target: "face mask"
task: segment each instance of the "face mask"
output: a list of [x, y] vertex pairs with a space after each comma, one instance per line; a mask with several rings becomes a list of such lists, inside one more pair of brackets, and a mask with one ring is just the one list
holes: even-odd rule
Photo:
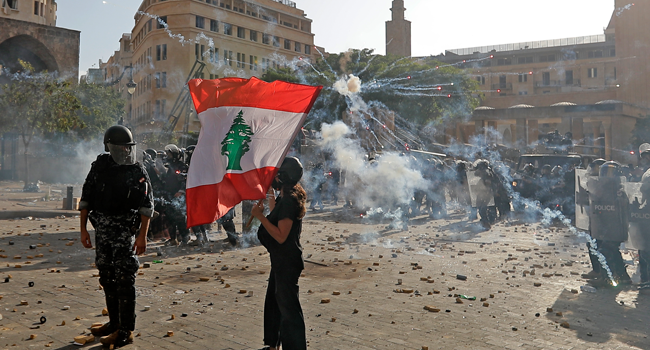
[[271, 185], [273, 189], [275, 189], [277, 191], [281, 190], [282, 184], [282, 182], [278, 180], [277, 176], [273, 181]]
[[109, 143], [108, 145], [109, 151], [113, 160], [120, 165], [134, 165], [136, 162], [136, 145], [114, 145]]

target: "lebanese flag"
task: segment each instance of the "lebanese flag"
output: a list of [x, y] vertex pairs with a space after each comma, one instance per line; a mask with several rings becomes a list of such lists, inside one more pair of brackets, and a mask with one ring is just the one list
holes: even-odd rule
[[303, 124], [322, 88], [279, 81], [267, 83], [254, 77], [250, 79], [230, 78], [211, 80], [194, 79], [187, 83], [201, 124], [200, 136], [192, 158], [187, 178], [186, 200], [187, 204], [187, 227], [211, 223], [224, 215], [233, 207], [243, 200], [258, 200], [264, 198], [293, 141]]

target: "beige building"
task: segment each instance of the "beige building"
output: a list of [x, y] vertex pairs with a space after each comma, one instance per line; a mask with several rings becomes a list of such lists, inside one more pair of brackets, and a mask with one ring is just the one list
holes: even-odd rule
[[[144, 0], [135, 16], [135, 24], [129, 40], [123, 35], [120, 49], [102, 68], [106, 69], [107, 80], [112, 81], [127, 64], [127, 57], [131, 56], [130, 63], [133, 67], [133, 79], [137, 84], [126, 123], [141, 141], [149, 135], [158, 134], [164, 127], [169, 126], [170, 113], [179, 96], [184, 90], [188, 77], [197, 60], [204, 67], [199, 76], [206, 79], [237, 76], [247, 78], [264, 74], [269, 67], [300, 66], [314, 57], [314, 36], [311, 31], [311, 20], [290, 0], [257, 0], [253, 1], [233, 0]], [[179, 116], [174, 130], [181, 133], [183, 129], [197, 133], [200, 127], [196, 114]], [[126, 83], [125, 77], [119, 85]]]
[[31, 63], [37, 72], [44, 71], [57, 72], [61, 76], [77, 82], [78, 75], [80, 32], [56, 27], [57, 12], [57, 3], [53, 0], [0, 0], [0, 67], [7, 69], [14, 72], [20, 70], [19, 59]]
[[56, 26], [56, 18], [57, 4], [55, 0], [0, 0], [1, 4], [0, 11], [0, 18], [7, 18], [39, 24], [50, 26]]
[[612, 19], [603, 34], [583, 37], [449, 50], [438, 58], [447, 63], [467, 62], [461, 66], [468, 69], [477, 81], [485, 97], [468, 122], [449, 126], [445, 142], [456, 140], [469, 143], [475, 135], [484, 135], [488, 141], [509, 144], [521, 147], [535, 143], [541, 134], [557, 130], [562, 134], [571, 132], [580, 152], [597, 154], [608, 159], [630, 161], [630, 143], [631, 133], [639, 117], [650, 114], [650, 63], [647, 58], [650, 53], [650, 23], [646, 19], [650, 14], [650, 1], [638, 2], [630, 9], [628, 4], [617, 0]]

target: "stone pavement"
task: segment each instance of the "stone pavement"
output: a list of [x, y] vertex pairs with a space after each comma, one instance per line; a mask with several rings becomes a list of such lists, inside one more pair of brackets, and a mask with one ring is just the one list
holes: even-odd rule
[[[409, 231], [390, 230], [385, 223], [375, 225], [336, 207], [320, 212], [309, 212], [302, 232], [307, 264], [300, 282], [300, 296], [304, 312], [310, 349], [605, 349], [649, 349], [650, 302], [647, 295], [641, 295], [633, 288], [600, 289], [593, 293], [579, 291], [586, 282], [579, 276], [590, 270], [584, 244], [560, 227], [545, 228], [536, 223], [501, 223], [488, 232], [481, 232], [476, 222], [468, 222], [458, 213], [445, 220], [429, 220], [423, 216], [412, 220]], [[262, 347], [263, 302], [270, 266], [269, 257], [262, 246], [231, 248], [221, 243], [226, 234], [216, 233], [210, 248], [161, 248], [162, 256], [156, 256], [155, 243], [141, 260], [143, 266], [138, 277], [137, 336], [135, 343], [124, 349], [258, 349]], [[103, 296], [93, 264], [94, 251], [84, 249], [79, 242], [78, 217], [11, 219], [0, 220], [0, 349], [78, 349], [71, 343], [75, 336], [86, 333], [93, 322], [105, 322]], [[102, 345], [97, 341], [83, 347], [98, 350]], [[477, 300], [457, 299], [457, 295], [476, 296]]]

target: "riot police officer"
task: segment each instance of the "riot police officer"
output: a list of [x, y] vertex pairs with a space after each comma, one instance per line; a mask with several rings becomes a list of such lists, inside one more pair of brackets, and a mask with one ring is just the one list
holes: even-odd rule
[[[650, 288], [650, 227], [644, 226], [640, 233], [639, 241], [644, 243], [637, 247], [639, 255], [639, 269], [641, 280], [641, 288], [646, 289]], [[644, 203], [646, 207], [650, 205], [650, 144], [645, 143], [640, 146], [639, 151], [641, 158], [640, 162], [645, 171], [642, 177], [641, 193], [642, 195], [641, 203]]]
[[163, 177], [164, 187], [161, 196], [164, 200], [164, 212], [168, 220], [169, 230], [171, 239], [168, 243], [172, 245], [183, 244], [187, 244], [189, 240], [189, 230], [186, 223], [185, 204], [186, 175], [188, 168], [183, 159], [183, 155], [180, 149], [174, 144], [165, 146], [165, 153], [167, 160], [167, 170]]
[[[592, 237], [597, 240], [598, 250], [606, 259], [613, 276], [618, 284], [630, 284], [631, 280], [626, 270], [626, 266], [619, 249], [620, 244], [628, 239], [628, 231], [630, 211], [628, 198], [624, 190], [621, 180], [620, 165], [612, 161], [602, 163], [599, 169], [599, 178], [589, 178], [588, 184], [590, 201], [590, 229]], [[602, 268], [601, 275], [603, 283], [608, 282], [608, 276]]]
[[85, 248], [92, 248], [92, 243], [87, 228], [87, 222], [89, 218], [95, 230], [96, 257], [95, 262], [98, 269], [109, 315], [109, 322], [99, 327], [92, 328], [91, 332], [97, 336], [103, 336], [101, 343], [120, 347], [133, 342], [133, 332], [135, 328], [135, 300], [136, 296], [135, 279], [139, 264], [137, 256], [144, 253], [146, 249], [146, 236], [150, 218], [153, 214], [153, 201], [150, 181], [144, 166], [136, 161], [135, 143], [130, 130], [123, 126], [112, 126], [106, 132], [104, 138], [105, 151], [110, 153], [97, 156], [85, 181], [79, 206], [81, 213], [81, 242]]
[[481, 180], [484, 186], [483, 190], [477, 194], [476, 203], [481, 224], [485, 230], [490, 230], [493, 219], [489, 213], [488, 207], [490, 202], [494, 197], [494, 182], [498, 181], [492, 170], [490, 169], [489, 162], [486, 160], [481, 159], [476, 162], [475, 166], [476, 174]]
[[[156, 166], [156, 162], [157, 154], [156, 150], [150, 148], [143, 151], [143, 164], [151, 182], [153, 193], [159, 195], [162, 191], [164, 185], [160, 177], [161, 174]], [[163, 219], [161, 215], [151, 219], [149, 232], [148, 234], [150, 239], [153, 239], [155, 235], [163, 230]], [[163, 209], [161, 198], [154, 196], [154, 207], [156, 212], [161, 213]]]

